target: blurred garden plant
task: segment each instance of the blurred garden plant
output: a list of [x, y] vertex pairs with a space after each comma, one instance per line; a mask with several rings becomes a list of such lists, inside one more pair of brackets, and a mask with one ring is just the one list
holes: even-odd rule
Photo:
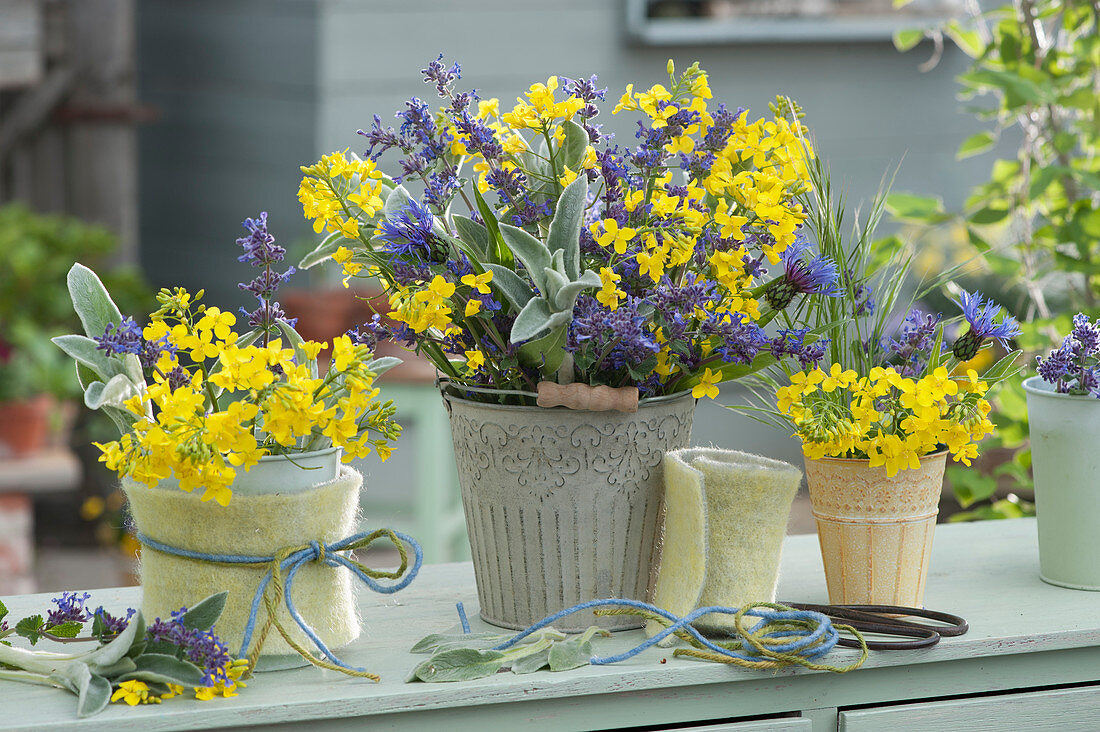
[[[427, 356], [452, 383], [497, 391], [470, 397], [512, 403], [542, 380], [637, 387], [644, 397], [690, 390], [697, 396], [718, 396], [718, 385], [789, 357], [807, 366], [820, 359], [825, 344], [810, 329], [784, 319], [777, 333], [763, 328], [804, 297], [834, 295], [836, 265], [813, 254], [798, 232], [807, 215], [796, 197], [806, 188], [812, 151], [803, 145], [798, 109], [783, 101], [769, 118], [751, 119], [746, 110], [712, 106], [707, 74], [695, 64], [677, 76], [670, 61], [667, 82], [636, 93], [630, 84], [611, 112], [637, 116], [636, 145], [612, 145], [597, 120], [606, 92], [595, 79], [554, 77], [534, 85], [507, 111], [498, 101], [455, 90], [459, 65], [445, 66], [441, 56], [421, 72], [443, 102], [440, 110], [415, 97], [397, 115], [399, 128], [386, 127], [378, 116], [362, 134], [368, 148], [362, 158], [338, 151], [303, 169], [299, 198], [316, 231], [330, 233], [301, 266], [336, 260], [346, 276], [378, 278], [388, 293], [391, 311], [353, 332], [360, 344], [389, 338]], [[393, 179], [377, 167], [386, 153], [398, 156]]]
[[249, 470], [265, 455], [302, 453], [334, 446], [344, 449], [344, 461], [376, 451], [385, 460], [401, 429], [392, 419], [395, 409], [391, 402], [380, 402], [374, 379], [399, 360], [374, 358], [369, 348], [343, 336], [334, 340], [332, 358], [326, 373], [319, 373], [318, 354], [326, 344], [301, 340], [274, 297], [277, 288], [295, 270], [278, 271], [284, 252], [267, 230], [266, 214], [243, 222], [248, 234], [237, 241], [245, 250], [240, 259], [261, 269], [255, 280], [240, 286], [256, 295], [259, 306], [245, 316], [252, 329], [241, 336], [234, 329], [236, 315], [201, 304], [202, 290], [193, 295], [181, 288], [161, 290], [157, 297], [160, 306], [144, 327], [120, 313], [95, 273], [77, 263], [68, 274], [69, 292], [86, 334], [55, 337], [52, 341], [75, 360], [87, 407], [105, 410], [123, 432], [119, 440], [97, 445], [108, 468], [150, 486], [173, 476], [183, 491], [204, 488], [202, 499], [228, 504], [237, 469]]
[[807, 300], [799, 313], [811, 327], [831, 327], [825, 366], [794, 372], [776, 366], [756, 376], [757, 416], [794, 431], [810, 460], [825, 457], [868, 458], [872, 467], [884, 466], [889, 477], [901, 470], [919, 468], [921, 457], [944, 450], [968, 467], [977, 454], [977, 442], [993, 432], [987, 390], [1014, 374], [1015, 351], [999, 360], [983, 374], [961, 366], [997, 341], [1007, 350], [1007, 341], [1019, 335], [1018, 323], [1010, 316], [999, 317], [1001, 307], [977, 293], [964, 293], [957, 302], [965, 330], [948, 347], [944, 337], [946, 321], [913, 305], [923, 294], [942, 285], [953, 273], [923, 286], [914, 299], [903, 296], [912, 259], [905, 249], [873, 242], [873, 232], [883, 212], [884, 195], [874, 199], [866, 224], [855, 223], [850, 243], [844, 241], [844, 203], [833, 199], [828, 171], [818, 160], [810, 169], [811, 186], [806, 207], [811, 213], [808, 224], [824, 255], [842, 263], [838, 298]]
[[[1098, 314], [1097, 285], [1100, 268], [1100, 100], [1100, 10], [1094, 2], [1063, 2], [1059, 0], [1017, 0], [997, 7], [970, 3], [971, 17], [928, 31], [903, 31], [894, 38], [897, 48], [908, 51], [929, 35], [940, 49], [945, 35], [974, 60], [970, 70], [959, 78], [962, 98], [976, 103], [966, 108], [987, 127], [962, 143], [957, 155], [963, 159], [992, 150], [1000, 140], [1020, 141], [1012, 158], [994, 160], [989, 180], [974, 189], [962, 213], [946, 213], [941, 200], [904, 194], [891, 198], [892, 212], [901, 220], [934, 229], [963, 225], [975, 250], [982, 252], [993, 274], [1011, 287], [1010, 308], [1022, 317], [1020, 345], [1032, 354], [1070, 329], [1072, 313]], [[998, 467], [995, 474], [1011, 476], [1020, 488], [1029, 488], [1026, 403], [1019, 383], [1001, 390], [996, 409], [998, 432], [1005, 444], [1017, 449], [1013, 462]], [[948, 472], [963, 507], [992, 496], [997, 485], [995, 476]], [[1001, 502], [999, 510], [981, 509], [981, 515], [1020, 515], [1019, 502]]]

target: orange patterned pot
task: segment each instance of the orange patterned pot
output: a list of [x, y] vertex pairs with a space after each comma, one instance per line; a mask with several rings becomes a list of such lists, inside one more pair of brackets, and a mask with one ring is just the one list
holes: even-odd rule
[[806, 459], [805, 464], [813, 512], [816, 519], [830, 602], [834, 604], [879, 604], [921, 607], [929, 565], [947, 452], [922, 457], [920, 468], [901, 471], [889, 478], [884, 467], [870, 468], [868, 459]]

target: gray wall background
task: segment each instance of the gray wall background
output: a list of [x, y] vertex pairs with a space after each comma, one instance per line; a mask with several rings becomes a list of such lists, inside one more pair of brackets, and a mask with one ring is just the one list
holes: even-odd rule
[[[928, 43], [907, 54], [897, 53], [887, 37], [877, 41], [653, 46], [634, 45], [625, 37], [624, 3], [598, 0], [404, 0], [145, 0], [137, 5], [141, 99], [160, 108], [160, 120], [141, 129], [141, 235], [143, 264], [157, 286], [176, 284], [206, 288], [212, 303], [239, 298], [234, 284], [248, 275], [235, 259], [241, 219], [269, 210], [272, 230], [283, 244], [294, 244], [311, 232], [297, 204], [298, 167], [333, 149], [364, 149], [355, 129], [368, 127], [374, 113], [389, 121], [410, 95], [430, 100], [434, 89], [422, 83], [419, 71], [440, 52], [463, 65], [462, 84], [509, 107], [530, 84], [554, 74], [570, 76], [597, 74], [609, 90], [604, 122], [620, 144], [633, 144], [630, 121], [607, 114], [628, 83], [644, 88], [665, 79], [665, 63], [670, 56], [681, 69], [697, 59], [708, 72], [715, 99], [762, 116], [777, 92], [793, 97], [804, 107], [818, 150], [831, 164], [835, 186], [847, 190], [851, 204], [872, 197], [885, 173], [901, 163], [893, 190], [942, 195], [949, 207], [959, 207], [969, 187], [988, 175], [988, 163], [979, 158], [957, 163], [954, 156], [960, 142], [978, 130], [977, 123], [959, 110], [954, 77], [968, 66], [966, 57], [949, 47], [938, 67], [926, 74], [916, 68], [931, 52]], [[800, 462], [797, 447], [784, 436], [708, 403], [699, 409], [695, 442], [738, 447]], [[725, 389], [722, 401], [738, 400], [735, 387]]]

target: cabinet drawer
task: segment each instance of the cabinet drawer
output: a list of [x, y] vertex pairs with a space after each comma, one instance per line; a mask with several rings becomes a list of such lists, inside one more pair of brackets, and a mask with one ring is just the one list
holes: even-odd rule
[[1100, 729], [1100, 686], [1085, 687], [913, 704], [845, 711], [839, 713], [839, 732], [867, 732], [915, 730], [986, 732], [1008, 730], [1056, 730], [1066, 732], [1077, 730], [1090, 731]]
[[726, 722], [685, 728], [681, 727], [674, 728], [674, 732], [812, 732], [812, 723], [810, 719], [804, 718], [783, 718], [779, 719], [757, 720], [741, 722]]

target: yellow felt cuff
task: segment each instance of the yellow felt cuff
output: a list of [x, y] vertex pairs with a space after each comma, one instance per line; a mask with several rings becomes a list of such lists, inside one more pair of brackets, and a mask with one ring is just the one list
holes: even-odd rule
[[[793, 498], [801, 481], [802, 472], [791, 464], [747, 453], [709, 448], [691, 448], [667, 453], [664, 458], [665, 512], [662, 555], [653, 597], [654, 604], [682, 616], [699, 607], [716, 605], [738, 607], [751, 602], [775, 600], [782, 544]], [[705, 630], [732, 630], [732, 616], [710, 615], [694, 624]], [[651, 622], [646, 631], [652, 635], [663, 627]]]
[[[361, 474], [343, 465], [336, 479], [302, 491], [251, 496], [234, 495], [228, 506], [200, 502], [198, 493], [188, 494], [178, 489], [150, 488], [124, 478], [123, 484], [137, 528], [150, 538], [171, 546], [200, 552], [272, 557], [281, 548], [306, 544], [313, 539], [331, 543], [356, 532]], [[143, 546], [141, 560], [143, 614], [148, 622], [169, 617], [171, 612], [222, 591], [229, 591], [225, 610], [214, 629], [234, 654], [239, 651], [253, 595], [266, 569], [226, 566], [170, 555]], [[295, 608], [331, 649], [345, 645], [358, 638], [360, 627], [350, 571], [311, 563], [302, 567], [292, 583]], [[295, 653], [274, 630], [265, 639], [263, 655]], [[296, 642], [310, 648], [311, 644], [283, 607], [278, 618]], [[256, 626], [266, 622], [266, 612], [261, 605]]]

